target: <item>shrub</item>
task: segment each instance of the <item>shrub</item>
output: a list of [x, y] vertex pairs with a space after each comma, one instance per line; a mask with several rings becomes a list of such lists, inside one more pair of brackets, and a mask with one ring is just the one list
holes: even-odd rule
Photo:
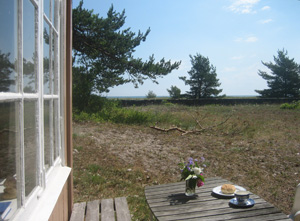
[[176, 99], [180, 98], [181, 90], [177, 87], [172, 85], [170, 89], [167, 89], [167, 90], [169, 94], [172, 99]]
[[285, 103], [280, 106], [280, 109], [295, 109], [300, 108], [300, 101], [294, 101], [291, 103]]
[[96, 101], [102, 104], [96, 108], [88, 109], [91, 111], [87, 112], [83, 111], [79, 112], [75, 110], [73, 114], [73, 120], [81, 122], [86, 121], [102, 122], [106, 121], [115, 123], [132, 124], [146, 124], [152, 122], [154, 119], [154, 114], [146, 111], [140, 111], [128, 108], [124, 108], [120, 107], [119, 102], [105, 99], [100, 100]]
[[146, 96], [148, 99], [156, 98], [156, 94], [152, 91], [150, 90]]

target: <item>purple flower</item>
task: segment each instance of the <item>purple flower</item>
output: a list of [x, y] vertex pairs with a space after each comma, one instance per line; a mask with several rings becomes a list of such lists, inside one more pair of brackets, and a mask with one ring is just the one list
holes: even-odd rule
[[203, 157], [201, 157], [201, 161], [203, 161], [204, 163], [205, 159], [204, 157]]

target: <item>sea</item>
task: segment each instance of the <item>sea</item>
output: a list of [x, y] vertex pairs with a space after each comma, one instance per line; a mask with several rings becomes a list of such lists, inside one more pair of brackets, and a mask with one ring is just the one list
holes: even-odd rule
[[[147, 97], [145, 96], [105, 96], [109, 99], [144, 99]], [[259, 95], [226, 95], [226, 98], [245, 98], [256, 97]], [[165, 96], [156, 96], [156, 98], [161, 99], [166, 99], [171, 98], [167, 95]]]

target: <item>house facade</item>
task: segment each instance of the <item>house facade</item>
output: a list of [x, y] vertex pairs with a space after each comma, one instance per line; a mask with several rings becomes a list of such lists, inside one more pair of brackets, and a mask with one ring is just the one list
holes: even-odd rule
[[72, 0], [7, 0], [0, 3], [0, 25], [1, 29], [0, 38], [0, 220], [68, 220], [73, 206], [72, 153]]

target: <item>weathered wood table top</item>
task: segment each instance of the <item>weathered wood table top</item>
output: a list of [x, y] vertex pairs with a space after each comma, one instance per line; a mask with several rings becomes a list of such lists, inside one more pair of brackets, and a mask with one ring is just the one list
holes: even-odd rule
[[145, 187], [145, 194], [147, 202], [154, 216], [159, 220], [207, 220], [211, 221], [216, 220], [236, 220], [234, 221], [243, 220], [289, 220], [286, 214], [283, 213], [272, 205], [256, 195], [251, 193], [250, 197], [255, 201], [255, 205], [247, 208], [233, 207], [229, 202], [231, 198], [220, 197], [212, 192], [213, 188], [226, 183], [232, 183], [224, 179], [217, 177], [212, 178], [206, 178], [205, 185], [200, 188], [196, 187], [196, 196], [192, 197], [188, 197], [184, 195], [185, 187], [185, 182], [172, 183], [168, 184], [149, 186]]

